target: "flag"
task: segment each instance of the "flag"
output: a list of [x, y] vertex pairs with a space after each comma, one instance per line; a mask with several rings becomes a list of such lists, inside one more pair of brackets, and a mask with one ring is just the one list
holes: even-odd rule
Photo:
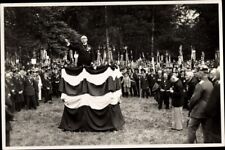
[[152, 61], [151, 64], [152, 62], [153, 73], [155, 73], [155, 66], [154, 57], [152, 57]]
[[159, 51], [157, 51], [157, 55], [156, 62], [159, 63], [160, 61]]
[[201, 59], [201, 63], [204, 64], [205, 64], [205, 60], [204, 62], [205, 56], [205, 54], [202, 50]]
[[171, 55], [169, 55], [169, 63], [171, 63]]
[[102, 63], [105, 64], [106, 62], [107, 57], [106, 50], [104, 50], [103, 55], [103, 59]]
[[183, 54], [182, 47], [184, 46], [180, 45], [179, 50], [180, 61], [183, 62]]
[[164, 56], [162, 54], [161, 57], [160, 62], [163, 62]]
[[126, 49], [125, 58], [126, 66], [128, 66], [129, 60], [128, 53]]
[[143, 51], [142, 54], [142, 58], [145, 59], [145, 56]]
[[167, 65], [169, 63], [168, 56], [168, 52], [166, 50], [166, 59], [165, 57], [166, 61], [165, 59]]
[[110, 49], [108, 53], [109, 57], [108, 59], [110, 60], [108, 60], [109, 64], [112, 62], [113, 62], [113, 58], [112, 51]]
[[121, 89], [120, 78], [122, 75], [119, 68], [105, 66], [94, 70], [89, 67], [77, 68], [63, 68], [61, 71], [61, 79], [59, 89], [61, 93], [61, 98], [64, 103], [64, 110], [63, 114], [59, 128], [66, 130], [75, 131], [81, 131], [79, 130], [88, 131], [98, 131], [117, 130], [122, 128], [124, 121], [120, 108], [120, 98], [122, 94]]
[[77, 65], [78, 61], [79, 57], [78, 59], [79, 55], [75, 50], [74, 57], [74, 63], [76, 67]]
[[98, 50], [97, 53], [97, 66], [100, 66], [102, 62], [100, 50]]
[[131, 59], [133, 62], [133, 53], [131, 49]]
[[196, 50], [194, 50], [191, 46], [191, 59], [194, 61], [196, 61]]

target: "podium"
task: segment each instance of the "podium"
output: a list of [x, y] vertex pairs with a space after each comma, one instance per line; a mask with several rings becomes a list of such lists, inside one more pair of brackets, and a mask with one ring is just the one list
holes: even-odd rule
[[62, 93], [61, 98], [64, 102], [64, 109], [59, 127], [61, 129], [71, 131], [107, 131], [120, 130], [124, 124], [124, 119], [120, 107], [120, 98], [122, 94], [121, 89], [120, 78], [122, 75], [118, 67], [109, 65], [107, 66], [100, 66], [95, 69], [91, 67], [84, 66], [78, 67], [71, 67], [63, 68], [61, 72], [61, 79], [59, 89]]

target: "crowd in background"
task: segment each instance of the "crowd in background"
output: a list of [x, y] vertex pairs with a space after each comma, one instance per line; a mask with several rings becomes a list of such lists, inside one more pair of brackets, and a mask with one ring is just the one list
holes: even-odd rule
[[[181, 131], [183, 129], [182, 120], [183, 120], [182, 109], [184, 108], [190, 111], [190, 119], [188, 127], [188, 138], [187, 143], [193, 143], [196, 139], [196, 132], [200, 124], [201, 124], [203, 128], [204, 142], [220, 142], [220, 98], [220, 94], [212, 95], [219, 91], [220, 87], [219, 77], [220, 71], [217, 67], [213, 67], [211, 62], [209, 62], [204, 65], [195, 65], [195, 67], [173, 64], [171, 67], [165, 64], [159, 65], [155, 68], [147, 63], [144, 66], [142, 61], [142, 65], [130, 66], [119, 65], [123, 76], [121, 80], [122, 97], [134, 97], [147, 98], [154, 97], [158, 104], [158, 109], [162, 109], [165, 104], [165, 109], [173, 108], [173, 120], [172, 129]], [[61, 69], [70, 63], [57, 60], [50, 63], [52, 64], [44, 66], [40, 64], [29, 66], [31, 67], [18, 66], [7, 68], [5, 74], [5, 84], [6, 110], [8, 115], [6, 118], [7, 122], [9, 123], [9, 120], [13, 120], [13, 113], [25, 109], [37, 109], [40, 102], [48, 103], [52, 104], [52, 97], [60, 98], [60, 92], [58, 91], [60, 79]], [[7, 124], [7, 132], [11, 130], [9, 124]]]
[[190, 65], [173, 65], [173, 67], [167, 67], [165, 65], [154, 70], [152, 67], [143, 68], [134, 68], [126, 67], [122, 69], [123, 75], [121, 85], [122, 83], [122, 92], [124, 97], [135, 97], [146, 98], [148, 99], [151, 95], [157, 101], [159, 110], [163, 108], [163, 104], [165, 105], [165, 109], [169, 109], [172, 108], [172, 130], [176, 130], [179, 131], [183, 130], [183, 108], [188, 110], [190, 119], [188, 121], [188, 135], [187, 139], [184, 143], [192, 143], [197, 142], [196, 132], [201, 124], [203, 134], [204, 142], [207, 143], [221, 143], [221, 124], [220, 116], [221, 112], [220, 105], [220, 70], [219, 66], [212, 66], [213, 62], [209, 62], [205, 64], [199, 63], [192, 68]]

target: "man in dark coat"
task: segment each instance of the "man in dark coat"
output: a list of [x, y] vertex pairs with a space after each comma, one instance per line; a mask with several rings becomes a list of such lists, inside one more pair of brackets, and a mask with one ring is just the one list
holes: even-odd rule
[[10, 132], [12, 129], [10, 121], [12, 121], [14, 116], [12, 110], [11, 106], [12, 107], [11, 95], [9, 87], [8, 82], [6, 82], [5, 87], [5, 107], [6, 123], [6, 146], [10, 146]]
[[34, 81], [35, 95], [35, 100], [36, 106], [39, 106], [38, 95], [39, 90], [38, 85], [38, 73], [36, 71], [33, 73], [33, 77], [32, 77]]
[[221, 143], [221, 112], [220, 105], [221, 107], [220, 96], [220, 80], [219, 82], [220, 76], [220, 71], [218, 67], [215, 71], [215, 74], [213, 74], [214, 81], [214, 87], [212, 92], [205, 109], [205, 113], [207, 117], [206, 124], [206, 137], [207, 137], [204, 142], [205, 143]]
[[15, 85], [17, 90], [15, 91], [17, 91], [16, 96], [17, 100], [15, 104], [16, 106], [16, 110], [19, 111], [23, 108], [24, 100], [24, 81], [19, 73], [16, 75], [16, 85]]
[[173, 113], [172, 128], [172, 129], [176, 130], [180, 130], [179, 131], [183, 129], [182, 122], [183, 115], [182, 114], [182, 109], [184, 100], [183, 87], [181, 80], [178, 78], [176, 74], [173, 74], [171, 77], [172, 86], [171, 86], [170, 90], [172, 101], [173, 110], [172, 108]]
[[26, 108], [29, 109], [33, 108], [36, 109], [37, 103], [36, 105], [35, 95], [34, 78], [33, 80], [32, 75], [30, 71], [28, 71], [27, 74], [26, 78], [24, 82], [24, 93], [26, 104]]
[[134, 69], [133, 78], [136, 84], [137, 90], [137, 96], [140, 96], [140, 92], [139, 81], [139, 76], [138, 69], [136, 68]]
[[48, 102], [49, 100], [49, 103], [52, 103], [52, 87], [51, 80], [48, 73], [46, 73], [44, 74], [43, 85], [44, 103]]
[[197, 78], [195, 77], [193, 72], [192, 71], [188, 71], [187, 73], [186, 71], [186, 76], [185, 76], [187, 81], [186, 88], [187, 88], [186, 91], [187, 89], [186, 96], [184, 102], [184, 108], [187, 109], [188, 109], [188, 105], [189, 101], [191, 98], [194, 92], [195, 88], [195, 87], [198, 82]]
[[58, 89], [59, 89], [59, 85], [60, 79], [61, 78], [60, 75], [59, 71], [55, 70], [54, 69], [54, 73], [52, 75], [52, 79], [51, 77], [52, 81], [52, 87], [53, 95], [57, 97], [58, 99], [60, 97], [60, 93]]
[[208, 69], [204, 68], [198, 73], [201, 80], [196, 86], [195, 90], [192, 96], [188, 105], [191, 112], [190, 113], [190, 121], [188, 125], [188, 136], [187, 143], [194, 143], [194, 142], [196, 139], [196, 132], [199, 127], [200, 123], [202, 127], [204, 141], [205, 141], [206, 135], [206, 120], [205, 109], [208, 101], [213, 89], [213, 87], [212, 83], [208, 80], [208, 75], [207, 70]]
[[149, 85], [151, 96], [153, 96], [153, 92], [152, 89], [156, 81], [156, 80], [155, 76], [152, 69], [149, 75], [148, 73], [147, 79], [148, 78]]
[[169, 90], [171, 86], [170, 81], [168, 79], [168, 75], [169, 74], [165, 73], [163, 75], [162, 81], [160, 83], [160, 87], [159, 85], [160, 91], [160, 96], [158, 104], [159, 104], [158, 109], [161, 109], [162, 108], [162, 104], [164, 103], [166, 107], [166, 109], [169, 109], [169, 99], [170, 93], [169, 95]]
[[10, 96], [11, 94], [10, 99], [11, 99], [12, 105], [10, 108], [12, 112], [15, 112], [15, 107], [16, 97], [16, 93], [15, 78], [13, 76], [12, 72], [8, 72], [6, 75], [6, 84], [7, 84], [10, 91]]
[[146, 70], [144, 69], [141, 70], [142, 75], [141, 80], [140, 78], [142, 92], [142, 96], [144, 99], [144, 97], [148, 98], [149, 94], [149, 85], [146, 74]]
[[157, 75], [155, 77], [155, 82], [153, 86], [152, 91], [154, 93], [154, 97], [157, 102], [159, 102], [160, 96], [160, 88], [158, 88], [154, 89], [155, 84], [161, 85], [160, 84], [162, 80], [162, 70], [158, 70]]
[[92, 65], [94, 60], [95, 60], [95, 55], [91, 47], [87, 42], [88, 40], [86, 36], [82, 36], [81, 39], [81, 43], [77, 43], [72, 45], [69, 41], [69, 40], [66, 39], [65, 42], [66, 40], [67, 45], [72, 52], [70, 57], [73, 57], [72, 60], [73, 58], [74, 60], [74, 55], [78, 54], [78, 59], [77, 66], [81, 66], [84, 65], [88, 66]]

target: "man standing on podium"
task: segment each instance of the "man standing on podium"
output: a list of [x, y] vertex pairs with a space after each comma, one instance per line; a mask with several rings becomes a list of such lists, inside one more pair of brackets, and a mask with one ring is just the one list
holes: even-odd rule
[[72, 56], [72, 60], [73, 62], [75, 57], [76, 58], [75, 61], [78, 61], [74, 63], [76, 64], [77, 62], [77, 66], [81, 66], [84, 65], [89, 66], [93, 65], [94, 59], [95, 61], [94, 53], [91, 47], [87, 42], [88, 42], [88, 38], [84, 35], [82, 36], [81, 37], [81, 43], [77, 43], [73, 45], [72, 45], [68, 39], [65, 39], [65, 41], [70, 50], [73, 50], [71, 51], [70, 51]]

